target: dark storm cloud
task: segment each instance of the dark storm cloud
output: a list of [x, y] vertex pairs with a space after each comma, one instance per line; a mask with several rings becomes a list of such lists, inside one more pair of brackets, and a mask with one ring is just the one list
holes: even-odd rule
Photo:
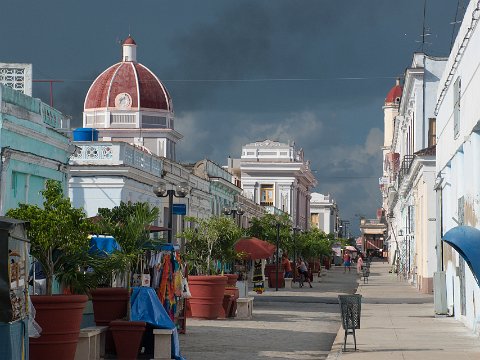
[[[137, 42], [139, 60], [163, 79], [173, 98], [178, 129], [185, 137], [178, 147], [179, 159], [192, 161], [204, 156], [223, 164], [227, 155], [239, 156], [242, 144], [267, 138], [283, 141], [295, 140], [298, 147], [303, 147], [319, 181], [318, 191], [331, 194], [338, 201], [343, 217], [353, 219], [354, 213], [372, 216], [380, 200], [377, 178], [380, 174], [383, 119], [383, 99], [395, 80], [409, 66], [414, 51], [419, 51], [423, 20], [423, 1], [415, 0], [186, 0], [173, 2], [169, 0], [141, 0], [133, 5], [129, 0], [69, 2], [53, 0], [47, 2], [7, 1], [2, 4], [0, 15], [3, 36], [0, 61], [33, 62], [34, 78], [65, 79], [65, 83], [54, 86], [56, 108], [73, 117], [74, 126], [80, 126], [84, 98], [91, 81], [103, 70], [120, 59], [120, 47], [116, 42], [131, 32]], [[456, 0], [428, 0], [426, 25], [430, 34], [424, 47], [431, 55], [448, 55]], [[48, 84], [34, 86], [34, 95], [49, 102]], [[22, 26], [18, 26], [18, 18], [10, 14], [21, 14]], [[277, 80], [301, 77], [302, 81]], [[214, 80], [250, 80], [244, 82]], [[361, 80], [343, 79], [360, 76]]]

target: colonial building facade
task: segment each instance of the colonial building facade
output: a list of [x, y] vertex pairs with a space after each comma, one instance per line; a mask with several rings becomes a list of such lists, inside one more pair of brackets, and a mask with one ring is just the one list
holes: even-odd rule
[[[452, 315], [473, 330], [478, 332], [480, 307], [479, 273], [474, 273], [473, 264], [478, 263], [478, 257], [472, 258], [472, 250], [477, 249], [480, 238], [480, 164], [478, 160], [480, 155], [480, 111], [478, 97], [480, 90], [479, 56], [480, 46], [479, 13], [480, 1], [470, 1], [439, 85], [435, 113], [437, 121], [437, 160], [436, 164], [437, 214], [437, 227], [439, 234], [437, 244], [437, 271], [439, 286], [435, 288], [436, 311]], [[458, 230], [458, 235], [454, 238], [450, 235]], [[475, 246], [469, 248], [469, 242]]]
[[317, 183], [310, 169], [310, 162], [305, 160], [303, 150], [296, 148], [294, 143], [283, 143], [276, 141], [266, 140], [243, 145], [241, 159], [229, 159], [228, 169], [235, 175], [238, 183], [242, 188], [245, 197], [264, 207], [270, 212], [284, 212], [291, 216], [293, 224], [303, 229], [308, 229], [310, 221], [310, 191]]
[[47, 179], [53, 179], [61, 182], [65, 190], [67, 189], [68, 167], [68, 158], [75, 152], [75, 147], [69, 139], [59, 131], [69, 129], [69, 119], [55, 109], [40, 101], [4, 85], [0, 85], [0, 215], [4, 215], [10, 208], [15, 208], [21, 203], [42, 205], [43, 199], [40, 191], [43, 190]]
[[406, 69], [404, 85], [402, 91], [395, 90], [400, 86], [398, 82], [388, 95], [395, 91], [402, 97], [387, 97], [384, 108], [385, 114], [385, 140], [383, 151], [385, 157], [384, 178], [380, 181], [386, 218], [389, 223], [388, 245], [390, 260], [394, 263], [396, 271], [413, 284], [422, 292], [429, 293], [433, 292], [433, 274], [436, 268], [435, 245], [435, 205], [434, 180], [435, 158], [435, 127], [434, 108], [438, 81], [444, 69], [446, 59], [431, 57], [421, 53], [415, 53], [410, 67]]
[[339, 225], [339, 213], [338, 209], [337, 204], [330, 194], [326, 195], [318, 193], [312, 193], [310, 201], [310, 220], [311, 226], [319, 229], [327, 234], [333, 234], [338, 235]]

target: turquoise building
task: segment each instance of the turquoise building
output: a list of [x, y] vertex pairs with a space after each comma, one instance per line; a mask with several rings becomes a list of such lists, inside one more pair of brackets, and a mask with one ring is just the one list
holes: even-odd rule
[[0, 215], [4, 215], [8, 209], [17, 207], [19, 203], [42, 204], [42, 197], [40, 193], [47, 179], [59, 180], [64, 186], [65, 194], [67, 194], [68, 166], [68, 160], [75, 151], [75, 147], [69, 139], [62, 131], [69, 129], [69, 119], [58, 111], [37, 99], [31, 97], [0, 84]]

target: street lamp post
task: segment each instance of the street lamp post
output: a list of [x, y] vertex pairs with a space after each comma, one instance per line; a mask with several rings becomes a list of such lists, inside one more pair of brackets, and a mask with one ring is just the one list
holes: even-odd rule
[[293, 259], [294, 266], [293, 273], [295, 279], [296, 269], [296, 238], [297, 232], [301, 230], [298, 226], [294, 226], [292, 230], [293, 230], [293, 243], [294, 261]]
[[276, 291], [278, 291], [278, 287], [279, 269], [279, 250], [280, 232], [280, 225], [281, 225], [278, 221], [276, 224], [276, 247], [277, 245], [276, 252]]
[[159, 183], [158, 185], [154, 186], [153, 190], [154, 194], [158, 197], [168, 197], [168, 206], [169, 210], [168, 225], [168, 243], [172, 243], [172, 236], [173, 228], [172, 230], [173, 216], [173, 198], [174, 196], [178, 198], [183, 198], [187, 195], [188, 191], [188, 185], [186, 182], [182, 182], [182, 183], [176, 186], [176, 189], [166, 189], [166, 183]]
[[[241, 222], [240, 220], [242, 215], [245, 213], [242, 207], [238, 205], [238, 206], [231, 208], [225, 207], [223, 213], [228, 216], [230, 214], [237, 224], [237, 225], [241, 226]], [[237, 214], [238, 216], [238, 221], [237, 218]]]

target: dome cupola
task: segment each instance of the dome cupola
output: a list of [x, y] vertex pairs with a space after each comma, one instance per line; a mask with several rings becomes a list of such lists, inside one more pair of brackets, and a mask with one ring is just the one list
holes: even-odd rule
[[400, 79], [398, 78], [397, 77], [395, 86], [392, 87], [388, 93], [386, 98], [385, 101], [385, 105], [397, 105], [397, 107], [400, 103], [401, 98], [403, 89], [401, 85], [400, 84]]
[[128, 142], [147, 147], [154, 153], [171, 159], [175, 159], [175, 144], [183, 136], [174, 130], [174, 115], [171, 97], [163, 84], [151, 70], [137, 61], [137, 45], [134, 39], [130, 35], [122, 42], [122, 61], [115, 64], [106, 69], [94, 80], [87, 93], [84, 104], [83, 127], [96, 127], [99, 131], [99, 138], [110, 141], [116, 140]]

